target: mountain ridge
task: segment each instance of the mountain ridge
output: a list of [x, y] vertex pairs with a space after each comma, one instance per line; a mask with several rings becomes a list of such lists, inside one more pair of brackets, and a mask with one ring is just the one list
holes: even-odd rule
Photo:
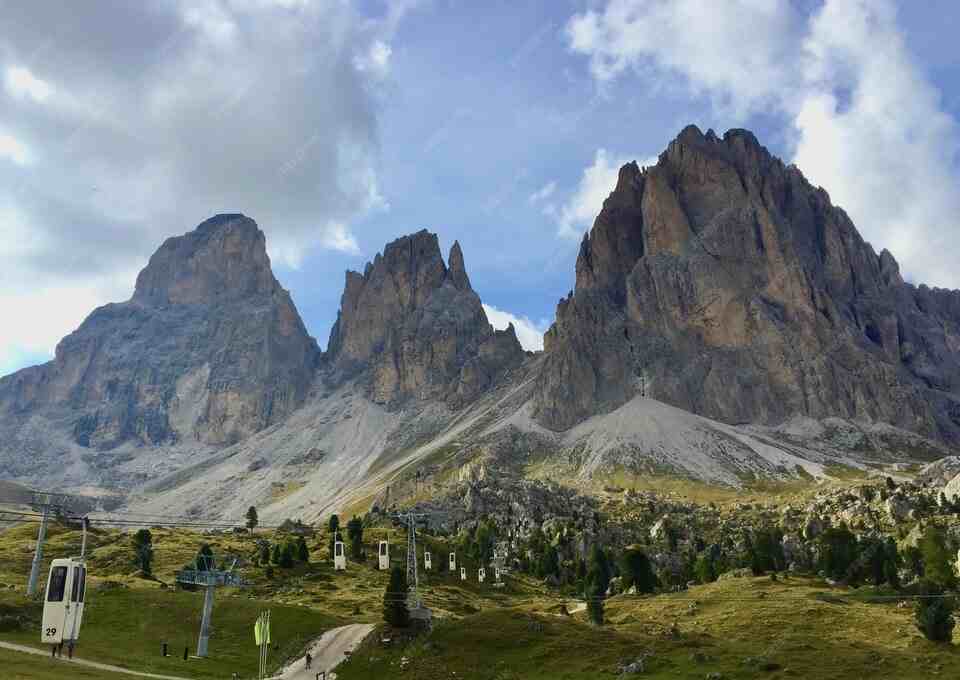
[[[542, 352], [523, 352], [513, 328], [494, 330], [471, 283], [460, 242], [453, 243], [445, 262], [436, 235], [424, 230], [392, 240], [359, 272], [349, 271], [326, 351], [321, 353], [271, 269], [262, 230], [243, 214], [215, 215], [187, 234], [165, 240], [140, 274], [131, 300], [96, 309], [78, 330], [63, 340], [55, 361], [0, 378], [0, 474], [14, 479], [125, 489], [133, 507], [154, 511], [186, 507], [196, 515], [231, 513], [242, 504], [264, 506], [264, 516], [316, 516], [334, 509], [412, 494], [424, 479], [437, 490], [484, 469], [521, 477], [541, 468], [580, 482], [613, 474], [671, 474], [736, 486], [744, 479], [819, 477], [838, 465], [857, 467], [947, 456], [960, 430], [960, 293], [907, 285], [889, 251], [876, 254], [827, 194], [769, 153], [748, 130], [729, 130], [722, 138], [689, 125], [670, 143], [654, 167], [626, 163], [577, 255], [575, 290], [561, 300]], [[193, 502], [201, 493], [217, 507]]]

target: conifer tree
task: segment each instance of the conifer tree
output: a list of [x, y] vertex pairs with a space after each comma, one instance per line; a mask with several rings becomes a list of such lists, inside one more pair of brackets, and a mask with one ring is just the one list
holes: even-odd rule
[[383, 610], [384, 621], [391, 626], [404, 629], [409, 623], [409, 612], [407, 608], [408, 585], [406, 579], [405, 571], [399, 567], [394, 567], [391, 572], [390, 579], [385, 592]]
[[638, 593], [651, 593], [656, 589], [657, 579], [650, 561], [643, 549], [636, 547], [625, 551], [620, 559], [620, 570], [623, 580], [623, 585], [625, 589], [635, 586]]
[[364, 533], [363, 523], [358, 517], [354, 516], [347, 524], [347, 532], [351, 548], [351, 555], [354, 560], [358, 560], [362, 559], [363, 549], [363, 531]]
[[924, 574], [926, 579], [944, 588], [952, 589], [956, 586], [957, 581], [953, 568], [950, 552], [947, 546], [947, 535], [944, 527], [936, 524], [930, 524], [924, 533], [919, 546], [922, 555]]
[[943, 589], [939, 584], [931, 581], [925, 581], [921, 583], [920, 595], [916, 601], [914, 610], [916, 627], [929, 641], [947, 643], [952, 642], [952, 635], [955, 623], [952, 613], [953, 605], [950, 599], [943, 597]]
[[297, 541], [296, 549], [298, 562], [309, 563], [309, 550], [305, 538], [301, 535]]
[[152, 560], [153, 556], [152, 535], [148, 529], [140, 529], [134, 534], [133, 541], [133, 546], [136, 557], [136, 563], [139, 567], [142, 574], [147, 577], [152, 576]]
[[258, 516], [256, 508], [254, 506], [250, 506], [246, 513], [246, 527], [252, 531], [255, 529], [258, 524]]

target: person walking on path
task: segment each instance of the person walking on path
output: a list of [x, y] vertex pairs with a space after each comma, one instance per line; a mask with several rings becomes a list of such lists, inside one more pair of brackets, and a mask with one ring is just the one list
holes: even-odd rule
[[311, 669], [312, 657], [308, 650], [305, 656], [305, 665], [306, 669]]

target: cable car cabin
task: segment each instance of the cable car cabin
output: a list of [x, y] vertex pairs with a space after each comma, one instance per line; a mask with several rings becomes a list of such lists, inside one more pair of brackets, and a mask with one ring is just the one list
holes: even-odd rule
[[86, 568], [82, 559], [78, 558], [53, 559], [48, 578], [42, 618], [41, 643], [58, 645], [64, 642], [72, 643], [78, 640], [84, 608]]
[[432, 558], [430, 552], [424, 552], [424, 568], [427, 572], [432, 570]]
[[378, 566], [379, 570], [389, 570], [390, 566], [389, 547], [389, 543], [386, 541], [380, 541], [379, 544], [378, 554], [379, 558]]
[[461, 567], [460, 570], [460, 574], [462, 582], [467, 580], [467, 571], [465, 567]]
[[480, 568], [478, 571], [478, 582], [483, 583], [485, 580], [486, 573], [484, 568]]
[[334, 545], [334, 567], [336, 571], [341, 571], [346, 570], [346, 560], [344, 548], [344, 543], [341, 541], [336, 541]]
[[456, 553], [452, 551], [449, 555], [449, 571], [455, 574], [456, 570]]

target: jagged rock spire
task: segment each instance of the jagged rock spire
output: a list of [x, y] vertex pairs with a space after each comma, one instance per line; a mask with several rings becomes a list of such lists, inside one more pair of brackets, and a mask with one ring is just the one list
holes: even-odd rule
[[448, 263], [449, 268], [448, 273], [450, 279], [454, 286], [460, 290], [472, 290], [465, 266], [461, 247], [458, 241], [454, 241], [449, 254]]
[[367, 374], [370, 396], [379, 403], [396, 404], [412, 399], [442, 398], [455, 405], [473, 399], [502, 373], [523, 360], [524, 354], [514, 332], [495, 332], [488, 322], [479, 297], [470, 285], [459, 243], [453, 243], [448, 266], [443, 263], [436, 235], [424, 230], [390, 242], [362, 274], [348, 271], [338, 319], [331, 332], [328, 353], [331, 369], [328, 379], [335, 382], [358, 374]]

